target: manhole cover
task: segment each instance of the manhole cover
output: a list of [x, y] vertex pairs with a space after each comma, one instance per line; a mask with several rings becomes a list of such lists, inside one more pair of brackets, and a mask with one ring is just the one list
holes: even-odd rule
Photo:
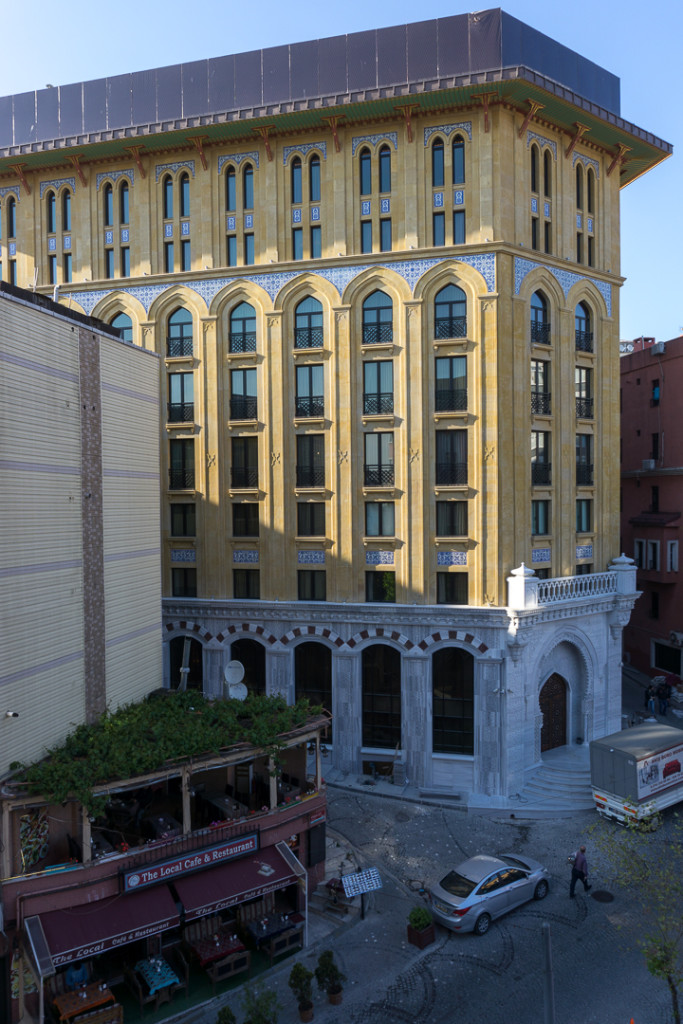
[[613, 894], [607, 891], [603, 890], [598, 890], [591, 893], [592, 898], [600, 902], [608, 903], [614, 900]]
[[397, 823], [406, 823], [411, 820], [410, 815], [403, 811], [400, 811], [396, 814], [395, 819]]

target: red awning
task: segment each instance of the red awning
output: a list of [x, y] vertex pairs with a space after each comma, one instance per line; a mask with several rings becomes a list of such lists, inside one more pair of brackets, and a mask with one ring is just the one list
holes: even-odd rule
[[174, 886], [185, 911], [185, 920], [188, 921], [223, 909], [281, 888], [296, 881], [297, 875], [274, 846], [209, 870], [203, 871], [175, 880]]
[[[166, 884], [133, 894], [124, 894], [65, 909], [42, 913], [39, 917], [54, 966], [97, 955], [106, 950], [141, 939], [179, 924], [179, 913], [173, 898]], [[35, 918], [29, 918], [26, 923], [27, 928]]]

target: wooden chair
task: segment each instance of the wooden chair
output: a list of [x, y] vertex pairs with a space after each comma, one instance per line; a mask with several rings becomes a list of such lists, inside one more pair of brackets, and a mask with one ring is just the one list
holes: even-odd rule
[[215, 996], [216, 984], [246, 971], [249, 976], [251, 964], [251, 953], [247, 950], [243, 950], [228, 955], [228, 956], [207, 966], [206, 972], [212, 983], [213, 993]]
[[143, 985], [133, 969], [126, 965], [123, 968], [127, 986], [138, 1000], [140, 1009], [141, 1017], [144, 1013], [144, 1007], [149, 1004], [158, 1002], [155, 994], [149, 992]]
[[288, 929], [271, 939], [267, 948], [268, 954], [272, 965], [274, 958], [284, 953], [294, 949], [302, 948], [303, 944], [303, 925], [297, 927]]
[[164, 952], [168, 962], [178, 977], [178, 983], [171, 986], [171, 998], [174, 998], [176, 993], [184, 989], [186, 996], [189, 991], [189, 979], [190, 969], [189, 964], [179, 947], [172, 947]]
[[123, 1024], [123, 1007], [117, 1003], [108, 1005], [78, 1016], [78, 1024]]

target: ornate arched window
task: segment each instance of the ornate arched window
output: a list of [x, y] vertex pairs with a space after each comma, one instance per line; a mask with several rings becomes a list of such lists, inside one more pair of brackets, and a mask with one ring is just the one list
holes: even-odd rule
[[122, 340], [133, 343], [133, 324], [130, 316], [124, 312], [120, 312], [113, 317], [110, 322], [111, 326], [116, 328], [120, 331]]
[[392, 750], [401, 745], [401, 658], [399, 652], [385, 644], [375, 644], [364, 649], [362, 653], [362, 742], [364, 746]]
[[456, 648], [445, 648], [435, 652], [432, 657], [432, 745], [434, 753], [463, 754], [470, 755], [474, 754], [474, 658], [469, 652]]
[[321, 302], [309, 296], [297, 304], [295, 311], [295, 348], [323, 348], [323, 312]]
[[532, 296], [530, 304], [530, 321], [531, 341], [536, 343], [545, 344], [549, 344], [550, 340], [550, 321], [547, 300], [541, 291], [536, 291]]
[[362, 314], [363, 344], [389, 343], [393, 341], [393, 304], [391, 299], [384, 291], [376, 290], [366, 297], [363, 303]]
[[254, 307], [243, 300], [232, 311], [230, 315], [229, 342], [230, 352], [256, 352], [256, 313]]
[[443, 187], [445, 179], [444, 166], [444, 147], [443, 140], [437, 136], [432, 145], [432, 188], [438, 188]]
[[185, 307], [179, 307], [168, 317], [167, 352], [167, 357], [182, 357], [191, 356], [193, 351], [193, 325], [191, 313]]
[[435, 339], [446, 338], [467, 337], [467, 320], [466, 316], [467, 308], [466, 297], [464, 291], [451, 283], [440, 290], [434, 299], [434, 335]]
[[[310, 641], [299, 644], [295, 649], [295, 700], [306, 698], [313, 706], [320, 705], [331, 714], [332, 710], [332, 653], [329, 647], [319, 642]], [[332, 739], [332, 724], [328, 730], [328, 739]]]

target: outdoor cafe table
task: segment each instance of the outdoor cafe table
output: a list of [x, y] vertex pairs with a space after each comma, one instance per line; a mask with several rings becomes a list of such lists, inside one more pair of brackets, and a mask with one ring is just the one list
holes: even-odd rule
[[284, 931], [297, 925], [303, 921], [303, 917], [297, 913], [286, 915], [279, 913], [273, 913], [268, 918], [247, 922], [246, 929], [255, 941], [257, 946], [275, 937]]
[[155, 994], [161, 990], [179, 983], [179, 979], [168, 963], [162, 957], [153, 957], [148, 959], [144, 959], [135, 964], [135, 970], [145, 981], [151, 994]]
[[168, 814], [163, 814], [149, 815], [143, 819], [143, 823], [149, 827], [154, 835], [154, 839], [165, 839], [177, 837], [182, 834], [182, 825]]
[[238, 801], [233, 798], [218, 792], [209, 791], [202, 794], [204, 801], [210, 804], [222, 813], [226, 819], [237, 818], [244, 816], [248, 813], [248, 809]]
[[244, 951], [245, 947], [236, 935], [221, 930], [217, 935], [217, 939], [213, 936], [201, 938], [190, 943], [191, 948], [197, 956], [202, 967], [233, 953]]
[[101, 982], [96, 982], [74, 991], [64, 993], [55, 997], [53, 1002], [58, 1012], [60, 1021], [66, 1021], [78, 1015], [94, 1009], [107, 1003], [116, 1001], [113, 993]]

